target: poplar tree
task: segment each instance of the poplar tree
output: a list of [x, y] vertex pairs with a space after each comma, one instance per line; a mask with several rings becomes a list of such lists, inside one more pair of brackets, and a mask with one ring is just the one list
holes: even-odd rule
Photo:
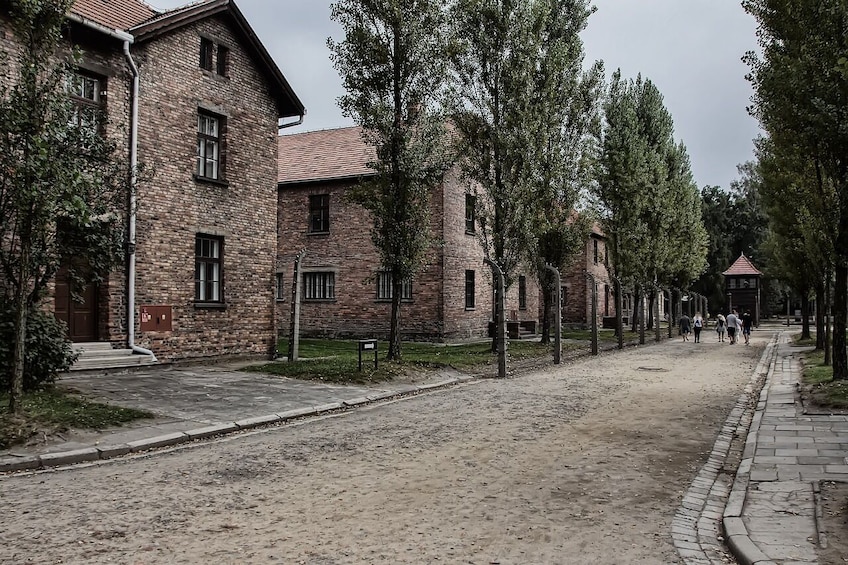
[[115, 144], [104, 137], [105, 117], [99, 112], [85, 113], [71, 101], [70, 94], [75, 85], [74, 56], [61, 53], [62, 27], [73, 0], [16, 0], [9, 3], [9, 11], [18, 51], [13, 58], [5, 54], [5, 74], [0, 77], [0, 270], [0, 287], [2, 298], [14, 317], [14, 348], [10, 384], [9, 411], [20, 414], [26, 361], [27, 323], [29, 315], [40, 307], [49, 286], [63, 261], [69, 268], [69, 275], [79, 283], [84, 272], [96, 278], [109, 271], [121, 258], [124, 225], [119, 212], [129, 186], [129, 168], [116, 157]]
[[465, 177], [480, 193], [478, 204], [479, 240], [486, 256], [504, 271], [508, 288], [521, 265], [538, 261], [540, 239], [547, 237], [549, 253], [558, 252], [561, 258], [549, 257], [556, 262], [572, 254], [577, 240], [567, 224], [578, 196], [585, 137], [595, 102], [593, 87], [599, 71], [583, 76], [580, 70], [583, 54], [579, 35], [592, 11], [587, 0], [456, 0], [452, 13], [452, 67], [455, 91], [453, 116], [462, 146], [462, 166]]
[[792, 148], [817, 163], [819, 177], [827, 182], [818, 183], [818, 190], [831, 189], [834, 196], [834, 273], [833, 380], [848, 380], [848, 352], [846, 348], [846, 323], [848, 319], [848, 129], [844, 128], [848, 120], [848, 43], [844, 40], [848, 33], [848, 7], [843, 0], [743, 0], [743, 8], [757, 20], [761, 55], [750, 53], [745, 57], [751, 69], [749, 77], [754, 89], [753, 104], [750, 110], [775, 144]]
[[446, 8], [443, 0], [341, 0], [332, 4], [331, 18], [343, 27], [345, 38], [340, 43], [328, 38], [332, 59], [347, 92], [339, 101], [343, 113], [361, 126], [364, 141], [375, 148], [376, 159], [367, 165], [376, 172], [374, 179], [362, 183], [352, 194], [354, 200], [370, 212], [373, 221], [372, 240], [380, 255], [383, 268], [391, 275], [392, 299], [388, 359], [401, 360], [401, 304], [403, 284], [412, 280], [425, 263], [427, 250], [432, 242], [430, 226], [430, 197], [450, 166], [445, 117], [441, 110], [441, 98], [446, 86], [445, 24]]

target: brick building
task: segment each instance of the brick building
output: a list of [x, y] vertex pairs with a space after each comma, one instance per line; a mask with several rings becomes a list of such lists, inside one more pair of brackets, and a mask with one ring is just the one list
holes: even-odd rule
[[[295, 256], [304, 249], [301, 318], [302, 336], [379, 337], [388, 336], [391, 292], [388, 277], [381, 271], [379, 256], [371, 241], [372, 224], [368, 211], [346, 199], [344, 194], [359, 181], [374, 174], [366, 164], [374, 155], [361, 139], [359, 127], [352, 127], [280, 136], [279, 141], [279, 173], [277, 281], [278, 328], [287, 335]], [[432, 194], [430, 229], [438, 245], [431, 246], [426, 267], [405, 289], [401, 312], [402, 338], [447, 341], [486, 336], [492, 316], [491, 269], [483, 264], [483, 252], [478, 241], [474, 196], [453, 171]], [[538, 320], [538, 286], [529, 273], [521, 273], [507, 295], [507, 318], [534, 330]]]
[[581, 252], [576, 258], [571, 267], [562, 274], [562, 325], [577, 328], [588, 328], [591, 324], [591, 282], [585, 273], [593, 275], [597, 286], [597, 319], [600, 326], [603, 322], [603, 317], [615, 317], [615, 300], [607, 269], [606, 248], [606, 237], [596, 223], [592, 228]]
[[[138, 0], [77, 0], [67, 18], [66, 39], [81, 50], [75, 96], [106, 111], [110, 124], [105, 135], [114, 136], [129, 162], [137, 161], [154, 170], [153, 178], [138, 185], [137, 197], [129, 194], [127, 214], [130, 244], [125, 265], [85, 291], [82, 305], [70, 300], [65, 282], [58, 278], [53, 299], [58, 317], [67, 321], [73, 342], [103, 342], [167, 360], [229, 355], [254, 356], [270, 354], [275, 345], [273, 285], [276, 238], [275, 208], [277, 204], [277, 137], [281, 121], [304, 116], [304, 107], [236, 5], [231, 0], [206, 0], [160, 14]], [[16, 47], [5, 16], [0, 16], [0, 47], [11, 53]]]

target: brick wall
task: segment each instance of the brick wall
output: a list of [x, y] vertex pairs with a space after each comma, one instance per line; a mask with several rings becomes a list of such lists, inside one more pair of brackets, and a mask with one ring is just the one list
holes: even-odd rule
[[[137, 246], [137, 305], [169, 305], [173, 307], [173, 327], [171, 332], [141, 332], [137, 326], [137, 343], [168, 359], [229, 355], [261, 355], [270, 353], [274, 346], [273, 309], [273, 280], [275, 237], [277, 110], [262, 76], [224, 20], [212, 17], [137, 46], [134, 51], [141, 75], [139, 160], [154, 170], [154, 178], [139, 187]], [[223, 236], [223, 266], [224, 308], [199, 307], [194, 300], [195, 235]], [[198, 109], [224, 116], [224, 185], [195, 180]], [[228, 78], [201, 69], [198, 65], [201, 35], [229, 47]]]
[[[302, 265], [304, 270], [330, 271], [335, 274], [335, 299], [331, 301], [303, 301], [301, 309], [301, 336], [374, 337], [384, 339], [388, 336], [391, 305], [389, 301], [378, 300], [375, 276], [380, 264], [379, 256], [371, 241], [372, 222], [367, 211], [344, 198], [352, 183], [326, 182], [303, 185], [280, 185], [278, 208], [278, 247], [277, 270], [284, 275], [286, 287], [285, 300], [278, 303], [277, 325], [281, 335], [288, 335], [290, 319], [290, 302], [294, 260], [301, 248], [308, 250]], [[465, 233], [465, 188], [455, 174], [449, 174], [440, 188], [433, 193], [431, 201], [431, 233], [434, 240], [425, 267], [412, 282], [412, 300], [401, 304], [401, 326], [404, 339], [452, 340], [486, 336], [491, 315], [491, 270], [483, 264], [483, 255], [475, 235]], [[309, 195], [328, 194], [330, 198], [330, 228], [328, 234], [310, 234], [308, 230]], [[528, 274], [527, 310], [520, 310], [520, 319], [536, 320], [538, 293], [533, 279]], [[475, 270], [475, 309], [465, 309], [465, 270]], [[517, 285], [510, 291], [508, 311], [518, 311]]]

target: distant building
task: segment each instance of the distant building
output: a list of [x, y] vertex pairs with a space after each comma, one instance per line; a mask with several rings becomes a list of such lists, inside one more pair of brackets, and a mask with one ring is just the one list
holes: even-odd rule
[[725, 278], [725, 292], [728, 299], [728, 311], [736, 309], [740, 314], [747, 310], [751, 312], [755, 325], [759, 325], [760, 317], [760, 292], [762, 272], [757, 269], [750, 260], [742, 253], [738, 259], [722, 274]]
[[[389, 329], [392, 292], [391, 275], [383, 269], [371, 238], [373, 223], [369, 212], [345, 196], [353, 187], [375, 174], [366, 164], [374, 158], [373, 149], [362, 141], [359, 126], [285, 135], [279, 137], [277, 232], [277, 323], [281, 333], [287, 335], [295, 256], [302, 250], [307, 251], [302, 265], [301, 335], [332, 337], [387, 337]], [[484, 264], [476, 217], [476, 197], [456, 171], [450, 171], [431, 195], [430, 228], [434, 243], [428, 253], [424, 269], [402, 289], [401, 326], [403, 339], [450, 341], [488, 336], [493, 300], [491, 269]], [[507, 295], [506, 313], [513, 338], [521, 331], [535, 333], [538, 320], [538, 284], [530, 272], [519, 272]]]

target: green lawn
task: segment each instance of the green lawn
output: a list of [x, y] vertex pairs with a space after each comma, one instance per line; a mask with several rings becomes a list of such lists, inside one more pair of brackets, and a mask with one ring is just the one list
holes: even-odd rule
[[153, 417], [153, 414], [139, 410], [111, 406], [86, 400], [52, 387], [52, 389], [25, 394], [22, 403], [23, 412], [22, 417], [15, 417], [4, 411], [8, 405], [8, 395], [0, 394], [0, 419], [0, 449], [6, 449], [13, 445], [25, 442], [34, 435], [41, 433], [52, 433], [61, 432], [70, 428], [85, 429], [101, 429], [118, 426], [134, 420]]
[[848, 381], [833, 381], [833, 367], [824, 365], [824, 351], [813, 351], [804, 355], [803, 383], [810, 386], [810, 400], [821, 407], [843, 409], [848, 408]]

